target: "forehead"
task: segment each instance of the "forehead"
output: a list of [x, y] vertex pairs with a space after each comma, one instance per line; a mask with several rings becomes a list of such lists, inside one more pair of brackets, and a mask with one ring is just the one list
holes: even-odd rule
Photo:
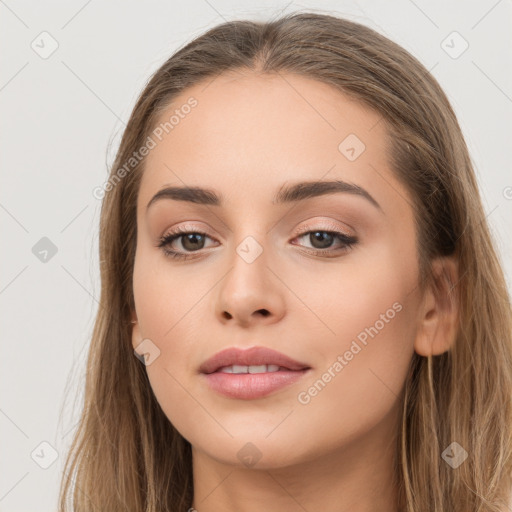
[[402, 196], [405, 192], [390, 171], [387, 158], [389, 141], [383, 120], [380, 114], [352, 99], [330, 85], [308, 78], [291, 74], [259, 74], [251, 72], [231, 72], [207, 80], [188, 88], [175, 98], [158, 120], [152, 135], [155, 145], [147, 157], [139, 198], [146, 203], [159, 187], [170, 184], [207, 187], [221, 190], [226, 197], [235, 196], [249, 202], [259, 195], [269, 198], [285, 182], [340, 179], [358, 184], [376, 195], [382, 195], [377, 190], [387, 184]]

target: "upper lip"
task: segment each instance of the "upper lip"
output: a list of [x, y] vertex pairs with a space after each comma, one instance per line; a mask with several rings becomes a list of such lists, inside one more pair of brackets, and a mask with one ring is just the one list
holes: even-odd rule
[[307, 365], [297, 361], [281, 353], [271, 349], [263, 347], [254, 347], [247, 349], [241, 349], [233, 347], [219, 352], [207, 360], [200, 366], [199, 371], [205, 374], [213, 373], [223, 367], [235, 365], [251, 366], [252, 365], [277, 365], [292, 370], [301, 370], [311, 368]]

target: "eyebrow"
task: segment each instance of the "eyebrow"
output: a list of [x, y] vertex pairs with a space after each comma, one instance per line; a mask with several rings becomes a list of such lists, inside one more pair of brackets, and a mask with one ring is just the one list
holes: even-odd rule
[[[333, 181], [314, 181], [300, 182], [292, 184], [283, 184], [272, 200], [272, 204], [279, 204], [296, 202], [328, 194], [339, 193], [346, 193], [362, 197], [369, 201], [373, 206], [382, 211], [381, 205], [363, 188], [357, 185], [340, 180]], [[156, 202], [165, 199], [189, 202], [204, 205], [221, 206], [223, 202], [222, 195], [213, 190], [194, 186], [189, 187], [185, 186], [181, 187], [171, 186], [162, 189], [155, 194], [147, 205], [147, 209]]]

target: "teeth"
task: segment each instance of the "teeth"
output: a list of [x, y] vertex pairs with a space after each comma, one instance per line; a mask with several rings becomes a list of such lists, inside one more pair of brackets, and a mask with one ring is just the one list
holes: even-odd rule
[[269, 370], [267, 370], [267, 365], [262, 365], [256, 366], [249, 366], [248, 368], [248, 372], [252, 374], [259, 373], [265, 373]]
[[218, 372], [227, 373], [242, 374], [247, 373], [254, 374], [272, 372], [277, 372], [281, 368], [277, 365], [253, 365], [249, 366], [239, 365], [233, 365], [231, 366], [223, 367], [218, 370]]

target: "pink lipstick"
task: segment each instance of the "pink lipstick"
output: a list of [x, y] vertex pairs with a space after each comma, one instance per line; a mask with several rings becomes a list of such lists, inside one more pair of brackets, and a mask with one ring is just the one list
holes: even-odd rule
[[304, 376], [311, 368], [306, 364], [295, 360], [279, 352], [263, 347], [255, 347], [244, 350], [236, 348], [225, 349], [203, 363], [198, 371], [204, 376], [210, 389], [231, 398], [250, 400], [264, 397], [278, 390], [295, 382]]

